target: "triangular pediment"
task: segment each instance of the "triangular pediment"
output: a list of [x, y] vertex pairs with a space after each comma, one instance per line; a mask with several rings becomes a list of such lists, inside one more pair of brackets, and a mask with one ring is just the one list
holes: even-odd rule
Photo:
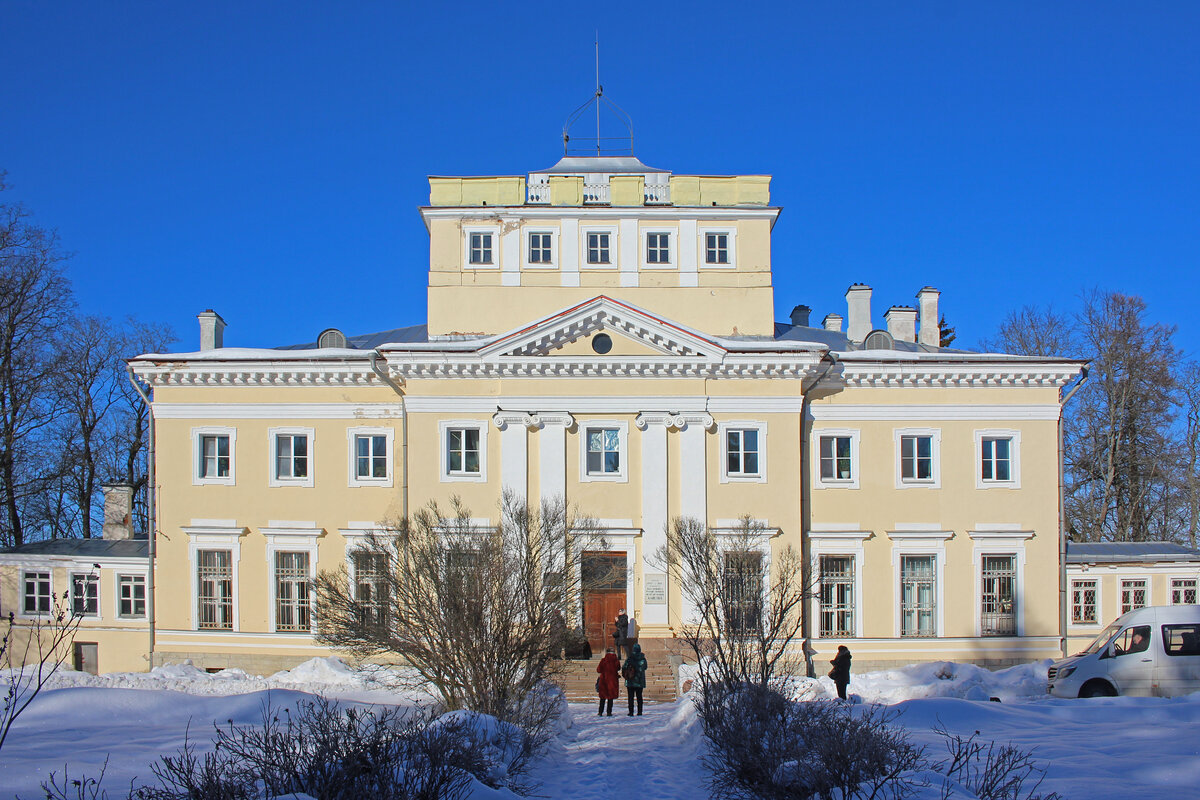
[[633, 357], [640, 355], [700, 360], [719, 358], [726, 350], [703, 335], [658, 316], [611, 298], [600, 296], [499, 337], [480, 350], [479, 354], [485, 358], [574, 356], [605, 357], [592, 351], [589, 344], [585, 350], [582, 343], [601, 331], [614, 339], [614, 347], [609, 355], [614, 358]]

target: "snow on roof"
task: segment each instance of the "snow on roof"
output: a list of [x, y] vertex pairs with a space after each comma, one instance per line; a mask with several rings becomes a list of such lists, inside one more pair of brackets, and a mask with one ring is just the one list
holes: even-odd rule
[[56, 555], [86, 558], [146, 558], [148, 554], [148, 543], [145, 538], [118, 540], [94, 539], [57, 539], [32, 542], [15, 547], [0, 549], [0, 555], [43, 556]]
[[1200, 561], [1200, 551], [1190, 549], [1178, 544], [1167, 542], [1156, 541], [1152, 542], [1111, 542], [1087, 543], [1067, 542], [1067, 563], [1095, 563], [1144, 562], [1149, 563], [1165, 561]]

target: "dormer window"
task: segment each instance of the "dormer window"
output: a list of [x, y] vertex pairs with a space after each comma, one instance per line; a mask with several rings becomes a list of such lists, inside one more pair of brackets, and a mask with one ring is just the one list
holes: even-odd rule
[[493, 236], [491, 232], [471, 232], [469, 236], [469, 263], [473, 265], [494, 265], [493, 254]]

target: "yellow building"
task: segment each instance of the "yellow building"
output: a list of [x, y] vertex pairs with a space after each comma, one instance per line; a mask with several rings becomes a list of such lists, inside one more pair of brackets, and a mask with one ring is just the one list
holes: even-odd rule
[[863, 666], [949, 658], [998, 665], [1056, 655], [1060, 648], [1058, 424], [1062, 392], [1081, 372], [1080, 363], [939, 349], [937, 290], [920, 290], [917, 307], [891, 306], [883, 330], [872, 324], [870, 287], [851, 286], [846, 318], [832, 313], [816, 328], [799, 305], [786, 325], [773, 320], [771, 237], [780, 209], [770, 204], [769, 176], [685, 176], [647, 167], [633, 157], [566, 157], [549, 170], [509, 177], [431, 177], [429, 204], [420, 209], [430, 237], [427, 324], [350, 338], [327, 329], [312, 344], [278, 349], [223, 348], [224, 321], [211, 310], [201, 315], [202, 351], [133, 358], [133, 369], [153, 390], [158, 495], [153, 663], [192, 659], [200, 666], [271, 670], [326, 652], [314, 643], [307, 582], [319, 570], [354, 564], [353, 549], [380, 521], [457, 494], [482, 524], [494, 524], [505, 488], [531, 498], [561, 496], [603, 525], [609, 550], [584, 556], [626, 564], [626, 584], [586, 596], [583, 618], [602, 618], [618, 606], [637, 613], [643, 643], [668, 636], [686, 611], [680, 593], [653, 558], [673, 517], [694, 517], [721, 532], [748, 513], [773, 534], [760, 562], [768, 571], [771, 550], [787, 543], [802, 548], [820, 574], [820, 593], [807, 607], [805, 632], [820, 655], [848, 643]]

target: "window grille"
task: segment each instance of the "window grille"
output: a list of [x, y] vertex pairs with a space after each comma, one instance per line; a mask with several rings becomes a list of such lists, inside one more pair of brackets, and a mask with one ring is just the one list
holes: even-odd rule
[[729, 633], [735, 635], [749, 634], [761, 628], [763, 600], [762, 554], [757, 552], [735, 551], [724, 553], [724, 574], [723, 578], [726, 610], [726, 628]]
[[386, 554], [371, 552], [358, 552], [353, 555], [355, 598], [359, 611], [368, 624], [381, 626], [387, 624], [390, 593], [386, 577], [388, 570], [388, 558]]
[[1123, 614], [1129, 611], [1146, 606], [1146, 580], [1141, 579], [1137, 580], [1121, 580], [1121, 613]]
[[1174, 605], [1180, 605], [1184, 604], [1191, 605], [1197, 603], [1197, 579], [1172, 579], [1171, 588], [1171, 603]]
[[276, 630], [281, 632], [290, 631], [309, 631], [311, 627], [309, 556], [308, 552], [276, 552], [275, 557], [276, 608]]
[[1079, 624], [1095, 624], [1097, 620], [1097, 583], [1094, 579], [1072, 582], [1072, 622]]
[[202, 550], [197, 553], [198, 605], [198, 626], [202, 629], [233, 629], [233, 580], [230, 550]]
[[984, 555], [982, 559], [981, 592], [981, 633], [986, 636], [1011, 636], [1016, 634], [1016, 558], [1011, 555]]
[[819, 637], [851, 637], [855, 635], [854, 627], [854, 556], [822, 556], [819, 561], [820, 589]]
[[907, 637], [931, 637], [936, 635], [936, 571], [935, 556], [901, 556], [901, 635]]

